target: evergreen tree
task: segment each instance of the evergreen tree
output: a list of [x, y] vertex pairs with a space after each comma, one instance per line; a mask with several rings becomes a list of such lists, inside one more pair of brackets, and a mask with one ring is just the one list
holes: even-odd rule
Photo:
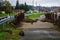
[[24, 11], [25, 7], [23, 4], [20, 4], [20, 8], [18, 9], [23, 9]]
[[25, 10], [26, 13], [28, 10], [28, 6], [25, 2], [25, 4], [20, 4], [20, 8], [18, 9], [22, 9]]
[[29, 8], [27, 4], [26, 3], [25, 1], [25, 9], [24, 7], [25, 12], [29, 11]]
[[17, 0], [15, 9], [19, 9], [19, 1]]

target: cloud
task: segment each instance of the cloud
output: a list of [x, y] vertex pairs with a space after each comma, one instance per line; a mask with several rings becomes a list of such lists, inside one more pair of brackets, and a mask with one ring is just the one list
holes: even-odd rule
[[[60, 0], [19, 0], [19, 3], [22, 4], [23, 3], [24, 5], [25, 1], [28, 5], [33, 5], [34, 2], [35, 7], [37, 4], [37, 7], [40, 3], [41, 6], [60, 6]], [[18, 0], [9, 0], [12, 5], [16, 5], [16, 1]]]

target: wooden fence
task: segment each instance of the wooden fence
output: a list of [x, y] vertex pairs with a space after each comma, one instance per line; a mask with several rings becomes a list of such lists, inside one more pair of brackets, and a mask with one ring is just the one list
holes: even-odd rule
[[55, 21], [59, 19], [60, 19], [60, 13], [56, 13], [52, 12], [54, 13], [49, 13], [45, 15], [47, 19], [49, 19]]

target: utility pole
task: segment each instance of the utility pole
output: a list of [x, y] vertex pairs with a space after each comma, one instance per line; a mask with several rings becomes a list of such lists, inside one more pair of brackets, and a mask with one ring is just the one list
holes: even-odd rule
[[33, 6], [32, 4], [33, 8], [33, 12], [34, 10], [34, 0], [32, 2]]
[[40, 11], [40, 3], [39, 5], [39, 13]]
[[27, 0], [24, 1], [26, 2]]
[[34, 5], [34, 0], [33, 1], [33, 7]]
[[36, 10], [37, 8], [37, 0], [36, 2]]

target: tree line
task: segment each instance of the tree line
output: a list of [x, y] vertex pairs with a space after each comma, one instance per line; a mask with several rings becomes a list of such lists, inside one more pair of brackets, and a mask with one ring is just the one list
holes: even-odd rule
[[[25, 4], [19, 4], [19, 1], [17, 0], [16, 3], [15, 9], [12, 5], [11, 5], [9, 1], [1, 2], [0, 3], [0, 11], [5, 11], [6, 13], [10, 13], [14, 10], [20, 10], [18, 9], [22, 10], [21, 9], [25, 10], [25, 12], [30, 11], [28, 10], [32, 9], [32, 6], [26, 4], [26, 1]], [[3, 6], [2, 7], [2, 5], [3, 5]]]

